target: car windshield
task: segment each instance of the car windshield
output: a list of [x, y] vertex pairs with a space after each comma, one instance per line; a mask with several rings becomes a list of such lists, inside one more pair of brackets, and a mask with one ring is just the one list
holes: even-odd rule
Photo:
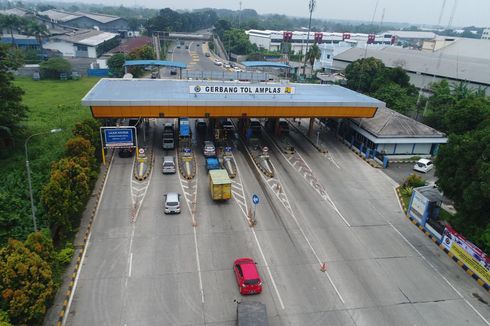
[[425, 167], [425, 164], [419, 162], [418, 161], [417, 166], [422, 168]]
[[171, 139], [166, 139], [165, 138], [164, 143], [173, 143], [173, 140]]
[[258, 279], [249, 279], [251, 280], [246, 280], [245, 279], [244, 284], [249, 285], [255, 285], [260, 283], [260, 280]]
[[178, 206], [178, 202], [167, 202], [167, 206]]

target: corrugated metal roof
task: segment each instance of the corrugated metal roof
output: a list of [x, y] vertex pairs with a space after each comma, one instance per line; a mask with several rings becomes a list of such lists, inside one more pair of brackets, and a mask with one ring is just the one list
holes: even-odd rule
[[290, 66], [286, 64], [277, 62], [259, 61], [242, 61], [241, 64], [248, 68], [263, 67], [282, 68], [290, 68]]
[[52, 37], [49, 39], [57, 39], [78, 44], [80, 44], [92, 46], [96, 46], [106, 41], [118, 36], [118, 34], [93, 30], [82, 30], [78, 31], [72, 32]]
[[65, 22], [73, 20], [81, 17], [81, 15], [74, 13], [67, 12], [60, 10], [52, 9], [44, 11], [38, 13], [41, 15], [46, 16], [55, 21], [61, 22]]
[[372, 49], [352, 48], [334, 57], [334, 61], [352, 62], [365, 57], [374, 57], [382, 60], [385, 65], [389, 67], [401, 67], [407, 71], [416, 72], [428, 75], [432, 75], [455, 79], [471, 81], [490, 85], [490, 58], [488, 59], [465, 57], [438, 52], [425, 52], [393, 47], [386, 47], [380, 50]]
[[[378, 100], [337, 85], [261, 83], [253, 83], [210, 81], [171, 80], [155, 79], [113, 79], [106, 78], [100, 80], [86, 95], [82, 100], [82, 104], [87, 106], [98, 105], [117, 105], [124, 106], [145, 105], [149, 106], [170, 105], [183, 106], [187, 105], [202, 106], [287, 106], [358, 107], [383, 107], [384, 103]], [[262, 87], [266, 86], [277, 87], [291, 86], [294, 90], [294, 94], [275, 95], [271, 94], [242, 94], [192, 93], [189, 89], [198, 85], [202, 87], [211, 86]]]
[[184, 69], [187, 68], [187, 65], [183, 63], [174, 61], [153, 60], [126, 60], [124, 66], [146, 65], [164, 66], [182, 68]]
[[81, 16], [84, 16], [104, 24], [107, 23], [120, 19], [121, 19], [121, 17], [103, 14], [95, 13], [79, 12], [75, 12]]

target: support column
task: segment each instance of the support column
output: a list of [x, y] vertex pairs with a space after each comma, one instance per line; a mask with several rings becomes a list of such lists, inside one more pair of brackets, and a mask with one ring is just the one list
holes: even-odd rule
[[313, 127], [315, 119], [316, 118], [310, 118], [308, 130], [308, 133], [307, 133], [309, 137], [312, 137], [313, 135]]
[[276, 136], [280, 136], [279, 120], [279, 118], [275, 119], [274, 120], [274, 135]]

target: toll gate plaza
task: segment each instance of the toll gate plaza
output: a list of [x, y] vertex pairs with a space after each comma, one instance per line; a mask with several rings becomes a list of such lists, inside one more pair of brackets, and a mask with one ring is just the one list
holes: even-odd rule
[[307, 117], [318, 118], [322, 117], [339, 118], [372, 118], [378, 109], [384, 106], [383, 102], [345, 88], [341, 86], [285, 83], [254, 83], [192, 80], [128, 79], [101, 79], [87, 94], [82, 100], [82, 104], [90, 107], [94, 118], [127, 118], [131, 117], [152, 118], [176, 118], [180, 117], [199, 118], [294, 118]]

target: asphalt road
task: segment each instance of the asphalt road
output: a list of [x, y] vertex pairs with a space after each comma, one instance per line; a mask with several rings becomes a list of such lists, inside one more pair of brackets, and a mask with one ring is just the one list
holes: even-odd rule
[[[327, 133], [322, 139], [330, 151], [328, 155], [320, 154], [297, 133], [291, 133], [290, 141], [301, 154], [290, 158], [280, 153], [269, 137], [263, 139], [269, 147], [276, 174], [271, 180], [263, 177], [247, 157], [247, 151], [241, 145], [234, 153], [239, 172], [233, 183], [234, 198], [224, 203], [211, 201], [199, 142], [194, 142], [198, 169], [195, 181], [189, 182], [180, 179], [179, 175], [162, 175], [160, 169], [163, 154], [159, 138], [163, 127], [163, 120], [151, 121], [157, 163], [148, 182], [132, 181], [132, 159], [115, 157], [110, 172], [68, 316], [67, 325], [236, 325], [236, 300], [257, 300], [266, 304], [270, 325], [488, 325], [490, 310], [478, 297], [490, 303], [490, 296], [403, 216], [396, 199], [392, 181], [380, 171], [372, 168]], [[232, 270], [232, 262], [239, 257], [254, 257], [264, 282], [264, 291], [259, 295], [245, 297], [240, 295]], [[182, 213], [178, 215], [163, 215], [163, 193], [175, 190], [182, 194]], [[252, 192], [262, 199], [256, 210], [257, 224], [255, 228], [249, 228], [246, 218]], [[326, 263], [326, 272], [320, 271], [320, 263]]]

